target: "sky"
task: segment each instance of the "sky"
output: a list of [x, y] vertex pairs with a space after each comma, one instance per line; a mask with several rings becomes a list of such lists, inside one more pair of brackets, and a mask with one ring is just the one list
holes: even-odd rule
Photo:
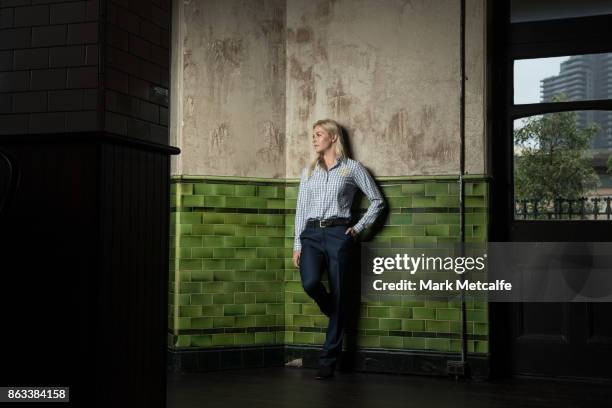
[[516, 60], [514, 63], [514, 101], [516, 104], [529, 103], [535, 103], [540, 102], [540, 81], [547, 77], [559, 74], [560, 63], [565, 60], [569, 59], [569, 57], [552, 57], [550, 58], [545, 58], [522, 60]]

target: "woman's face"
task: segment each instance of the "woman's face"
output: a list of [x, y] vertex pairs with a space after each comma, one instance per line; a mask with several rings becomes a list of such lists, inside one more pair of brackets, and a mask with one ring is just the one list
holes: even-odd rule
[[335, 135], [331, 136], [325, 129], [318, 125], [313, 128], [313, 145], [316, 153], [320, 153], [324, 152], [332, 147], [337, 138]]

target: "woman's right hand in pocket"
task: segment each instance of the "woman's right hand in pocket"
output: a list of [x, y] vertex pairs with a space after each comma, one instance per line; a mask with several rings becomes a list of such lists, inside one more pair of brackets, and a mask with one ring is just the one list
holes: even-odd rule
[[299, 268], [299, 264], [300, 258], [301, 250], [294, 250], [293, 253], [293, 263], [296, 268]]

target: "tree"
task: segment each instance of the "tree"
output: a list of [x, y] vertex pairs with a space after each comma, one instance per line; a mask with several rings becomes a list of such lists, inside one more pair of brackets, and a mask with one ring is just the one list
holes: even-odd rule
[[[592, 156], [590, 152], [591, 141], [598, 131], [598, 126], [594, 124], [582, 129], [577, 128], [575, 112], [557, 112], [527, 118], [523, 127], [514, 130], [515, 158], [514, 170], [515, 186], [515, 199], [535, 199], [548, 202], [556, 198], [571, 199], [576, 199], [583, 196], [600, 186], [600, 181], [592, 166]], [[553, 101], [565, 100], [563, 96], [553, 98]]]

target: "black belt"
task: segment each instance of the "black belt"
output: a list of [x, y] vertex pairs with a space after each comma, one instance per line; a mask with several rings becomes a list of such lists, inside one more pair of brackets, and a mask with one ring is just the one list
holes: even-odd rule
[[329, 226], [344, 225], [350, 225], [350, 218], [331, 218], [323, 220], [317, 219], [311, 219], [307, 220], [307, 226], [315, 228], [324, 228]]

